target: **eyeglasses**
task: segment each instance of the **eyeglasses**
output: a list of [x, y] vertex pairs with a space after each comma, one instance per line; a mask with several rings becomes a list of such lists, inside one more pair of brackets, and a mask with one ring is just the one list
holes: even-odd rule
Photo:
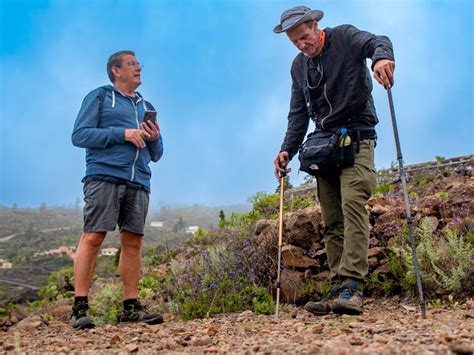
[[140, 63], [136, 61], [130, 61], [125, 63], [130, 67], [140, 66], [138, 67], [142, 68], [145, 66]]

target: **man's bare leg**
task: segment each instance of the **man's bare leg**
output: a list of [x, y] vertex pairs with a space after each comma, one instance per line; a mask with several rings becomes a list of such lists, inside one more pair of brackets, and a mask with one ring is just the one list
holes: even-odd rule
[[96, 264], [97, 257], [99, 249], [106, 235], [106, 232], [98, 232], [96, 233], [84, 233], [82, 236], [78, 246], [74, 260], [74, 273], [75, 297], [88, 296]]
[[120, 234], [121, 250], [119, 265], [119, 273], [121, 278], [123, 289], [123, 300], [132, 299], [137, 299], [138, 295], [138, 287], [141, 269], [141, 250], [142, 236], [126, 231], [122, 231]]

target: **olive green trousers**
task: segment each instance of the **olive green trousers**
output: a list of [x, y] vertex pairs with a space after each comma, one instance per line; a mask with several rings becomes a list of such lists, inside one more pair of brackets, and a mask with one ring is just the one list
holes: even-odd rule
[[341, 173], [331, 176], [317, 177], [318, 196], [321, 204], [322, 215], [325, 225], [325, 233], [324, 240], [332, 281], [344, 285], [354, 282], [359, 290], [363, 290], [365, 277], [368, 271], [368, 256], [369, 216], [365, 206], [375, 187], [376, 181], [374, 162], [374, 156], [375, 140], [362, 140], [360, 144], [359, 152], [355, 154], [355, 162], [353, 166], [343, 169]]

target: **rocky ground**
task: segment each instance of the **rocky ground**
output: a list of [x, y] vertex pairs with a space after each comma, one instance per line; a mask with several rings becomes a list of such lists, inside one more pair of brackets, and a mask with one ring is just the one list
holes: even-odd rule
[[460, 305], [455, 304], [438, 308], [428, 307], [428, 319], [422, 319], [418, 308], [406, 300], [397, 298], [384, 299], [365, 299], [365, 313], [360, 316], [339, 316], [332, 314], [318, 318], [297, 307], [284, 305], [278, 320], [271, 316], [254, 315], [250, 310], [239, 314], [221, 315], [208, 319], [183, 322], [165, 315], [165, 324], [152, 326], [135, 324], [102, 326], [91, 330], [73, 331], [65, 319], [46, 321], [39, 317], [27, 317], [0, 333], [0, 353], [16, 352], [79, 353], [85, 352], [102, 353], [244, 353], [355, 354], [474, 354], [474, 299]]

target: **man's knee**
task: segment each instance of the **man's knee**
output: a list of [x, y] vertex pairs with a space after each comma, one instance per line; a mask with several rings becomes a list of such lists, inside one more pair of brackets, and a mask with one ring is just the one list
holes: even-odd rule
[[120, 234], [120, 239], [122, 250], [126, 249], [132, 251], [136, 251], [141, 249], [142, 240], [143, 236], [127, 231], [123, 230]]
[[82, 243], [80, 244], [83, 244], [90, 248], [99, 248], [101, 245], [105, 237], [106, 233], [104, 232], [100, 232], [96, 233], [95, 232], [91, 233], [84, 233], [82, 237]]

